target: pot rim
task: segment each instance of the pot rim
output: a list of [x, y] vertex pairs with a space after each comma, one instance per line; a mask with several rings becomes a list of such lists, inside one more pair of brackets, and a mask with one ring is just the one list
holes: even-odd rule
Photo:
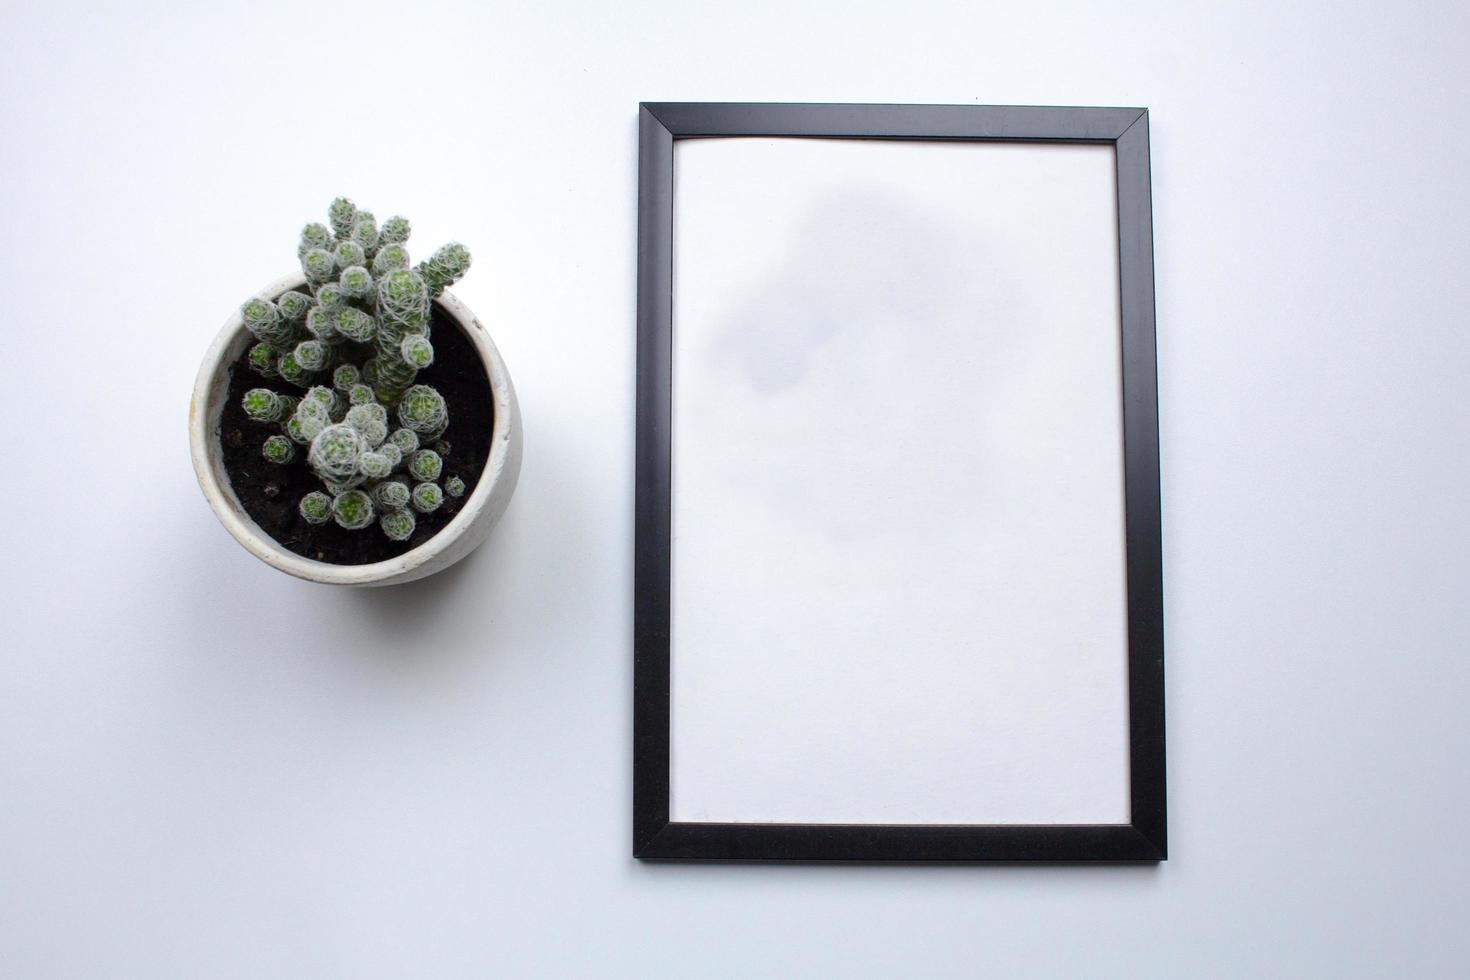
[[[238, 307], [226, 321], [205, 355], [195, 382], [189, 413], [190, 449], [196, 477], [214, 513], [227, 530], [247, 551], [276, 569], [312, 582], [342, 585], [370, 585], [406, 581], [437, 571], [467, 554], [445, 555], [483, 516], [492, 522], [499, 516], [498, 507], [487, 512], [498, 483], [508, 479], [513, 487], [519, 471], [519, 443], [511, 437], [519, 431], [516, 401], [507, 370], [486, 329], [463, 303], [446, 290], [434, 301], [451, 317], [479, 354], [490, 385], [494, 406], [490, 451], [473, 491], [449, 523], [426, 541], [404, 553], [384, 561], [355, 565], [342, 565], [310, 559], [282, 547], [248, 515], [236, 497], [223, 467], [219, 441], [219, 420], [231, 364], [225, 362], [242, 337], [251, 338]], [[273, 300], [280, 294], [306, 285], [305, 276], [298, 271], [276, 279], [254, 295]], [[431, 565], [443, 556], [441, 567]], [[502, 508], [507, 494], [498, 498]]]

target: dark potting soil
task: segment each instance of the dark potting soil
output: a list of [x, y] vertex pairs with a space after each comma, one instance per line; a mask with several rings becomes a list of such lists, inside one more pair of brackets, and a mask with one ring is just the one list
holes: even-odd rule
[[[435, 352], [435, 362], [415, 380], [435, 387], [446, 400], [450, 424], [440, 441], [448, 444], [440, 486], [452, 475], [464, 480], [466, 491], [459, 499], [445, 494], [442, 506], [431, 514], [416, 513], [416, 529], [407, 541], [392, 542], [377, 525], [351, 532], [333, 523], [310, 525], [300, 515], [297, 507], [302, 496], [323, 486], [304, 461], [305, 447], [299, 446], [296, 460], [286, 465], [271, 464], [261, 454], [266, 437], [280, 432], [279, 425], [254, 422], [244, 412], [240, 401], [250, 388], [261, 387], [300, 397], [302, 391], [278, 378], [264, 379], [241, 360], [234, 366], [219, 429], [225, 471], [245, 511], [273, 539], [288, 550], [308, 558], [341, 565], [373, 563], [395, 557], [422, 544], [445, 527], [473, 492], [488, 458], [494, 418], [491, 388], [478, 353], [456, 322], [434, 304], [431, 331]], [[351, 361], [360, 365], [372, 352], [361, 344]], [[390, 428], [396, 427], [396, 415], [390, 408]]]

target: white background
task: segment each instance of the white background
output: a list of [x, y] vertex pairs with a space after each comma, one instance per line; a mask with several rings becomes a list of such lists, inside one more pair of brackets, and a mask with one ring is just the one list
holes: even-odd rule
[[1114, 152], [1111, 146], [791, 139], [699, 139], [675, 143], [671, 661], [671, 819], [686, 822], [1122, 824], [1130, 822], [1118, 262]]
[[[1450, 976], [1463, 971], [1470, 665], [1470, 522], [1466, 522], [1470, 280], [1470, 112], [1463, 49], [1470, 13], [1462, 3], [1033, 4], [677, 3], [658, 4], [6, 4], [0, 40], [0, 294], [4, 299], [4, 631], [0, 678], [0, 971], [9, 976]], [[1157, 868], [666, 867], [630, 860], [631, 562], [636, 103], [639, 98], [1146, 105], [1151, 108], [1160, 350], [1172, 859]], [[527, 422], [520, 491], [486, 548], [443, 576], [389, 593], [316, 589], [276, 574], [235, 547], [203, 503], [187, 461], [186, 405], [199, 357], [235, 303], [290, 267], [294, 231], [339, 192], [414, 219], [419, 244], [462, 238], [477, 260], [459, 295], [489, 323], [514, 373]]]

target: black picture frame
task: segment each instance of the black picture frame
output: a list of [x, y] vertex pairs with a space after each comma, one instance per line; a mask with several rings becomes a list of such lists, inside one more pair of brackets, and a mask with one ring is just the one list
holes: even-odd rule
[[[638, 273], [634, 613], [634, 748], [633, 855], [639, 859], [778, 861], [1158, 862], [1166, 858], [1163, 617], [1154, 289], [1148, 112], [1142, 108], [922, 105], [641, 103], [639, 115]], [[735, 136], [924, 140], [1017, 141], [1109, 144], [1115, 149], [1121, 336], [1131, 823], [1113, 825], [934, 825], [690, 823], [670, 821], [670, 573], [674, 142], [679, 139]]]

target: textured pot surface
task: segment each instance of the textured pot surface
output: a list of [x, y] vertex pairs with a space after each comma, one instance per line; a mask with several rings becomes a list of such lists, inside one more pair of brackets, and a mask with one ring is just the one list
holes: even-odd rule
[[[436, 302], [441, 311], [453, 318], [481, 357], [495, 402], [491, 446], [484, 469], [474, 488], [450, 523], [422, 544], [394, 558], [369, 564], [339, 565], [306, 558], [279, 546], [245, 511], [234, 492], [224, 468], [220, 442], [220, 420], [232, 370], [254, 340], [237, 309], [224, 325], [205, 357], [194, 388], [189, 415], [191, 457], [200, 486], [219, 520], [236, 540], [258, 558], [281, 571], [314, 582], [343, 585], [390, 585], [416, 580], [448, 567], [482, 544], [507, 507], [518, 480], [522, 456], [522, 429], [517, 401], [508, 370], [484, 327], [463, 304], [446, 291]], [[256, 294], [269, 300], [306, 284], [298, 272], [275, 281]]]

